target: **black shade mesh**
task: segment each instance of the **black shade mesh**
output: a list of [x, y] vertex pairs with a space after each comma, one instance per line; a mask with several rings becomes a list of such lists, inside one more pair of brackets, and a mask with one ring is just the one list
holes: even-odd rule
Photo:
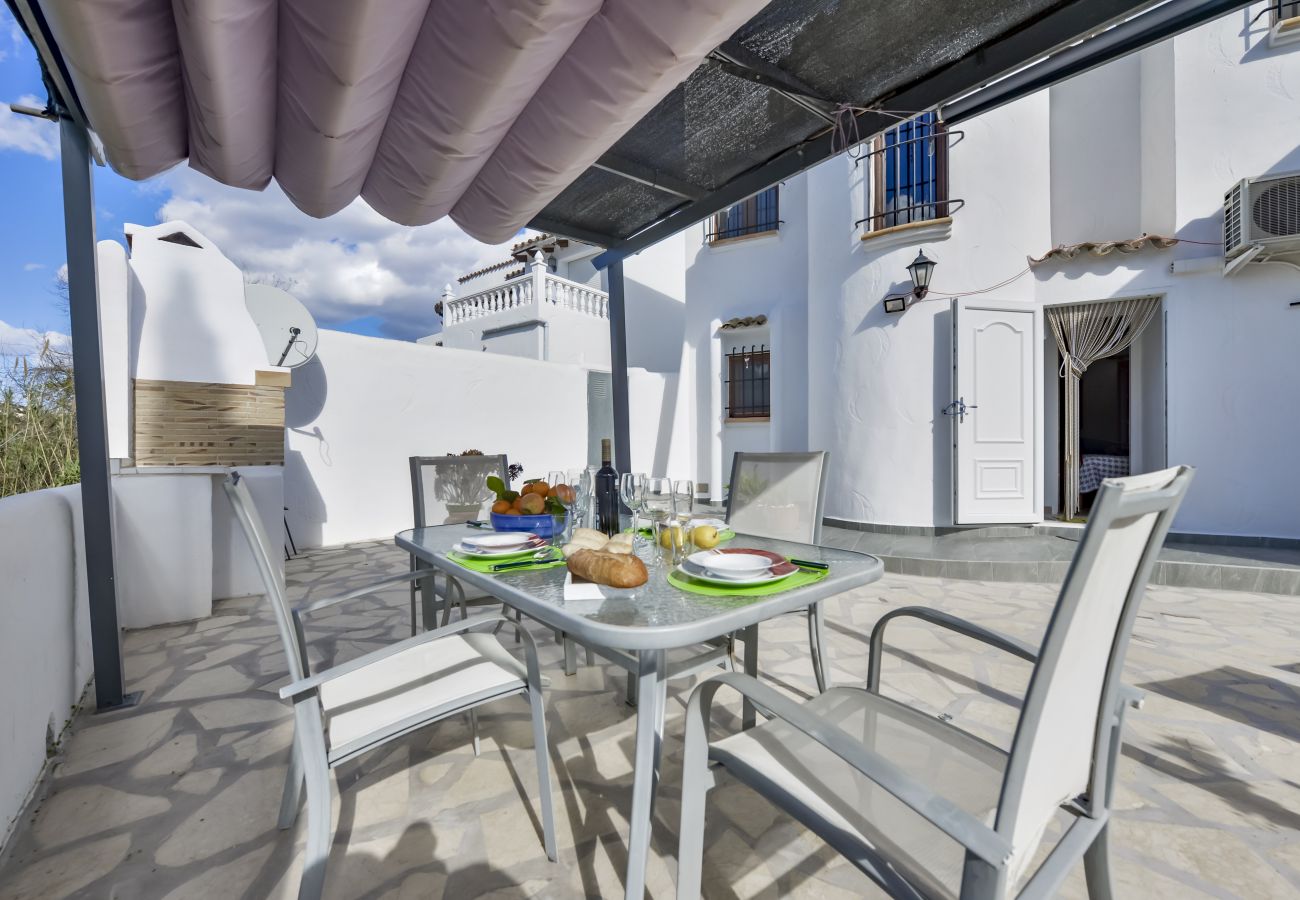
[[[823, 99], [839, 105], [890, 107], [887, 98], [898, 89], [916, 85], [997, 39], [1067, 4], [1059, 0], [775, 0], [736, 33], [733, 39], [804, 83]], [[611, 154], [710, 192], [829, 129], [828, 122], [784, 96], [705, 62], [611, 147]], [[547, 206], [538, 218], [552, 228], [560, 223], [617, 240], [631, 236], [685, 202], [681, 198], [602, 171], [589, 170]], [[901, 118], [924, 110], [896, 110]], [[1147, 4], [1134, 0], [1133, 9]]]

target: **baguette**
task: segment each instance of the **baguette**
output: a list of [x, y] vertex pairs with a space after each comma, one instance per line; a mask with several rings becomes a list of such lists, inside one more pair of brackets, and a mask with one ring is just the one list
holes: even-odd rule
[[631, 554], [582, 549], [573, 553], [567, 560], [568, 569], [575, 576], [592, 582], [617, 588], [631, 588], [640, 586], [648, 581], [648, 572], [643, 562], [636, 556]]

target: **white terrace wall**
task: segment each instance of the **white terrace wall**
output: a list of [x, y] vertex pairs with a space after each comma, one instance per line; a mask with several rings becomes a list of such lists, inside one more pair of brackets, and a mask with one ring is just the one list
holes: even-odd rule
[[[285, 503], [292, 534], [299, 548], [390, 537], [413, 523], [408, 458], [414, 455], [440, 455], [472, 448], [488, 453], [502, 453], [525, 466], [525, 477], [544, 477], [549, 470], [584, 467], [587, 456], [587, 369], [577, 366], [365, 337], [326, 330], [321, 333], [316, 359], [295, 371], [293, 385], [286, 393], [287, 450], [285, 472]], [[633, 464], [638, 470], [686, 473], [686, 411], [677, 401], [677, 376], [635, 371], [631, 375]]]
[[46, 760], [47, 740], [59, 738], [92, 674], [79, 485], [6, 497], [0, 500], [0, 673], [0, 847], [4, 842]]

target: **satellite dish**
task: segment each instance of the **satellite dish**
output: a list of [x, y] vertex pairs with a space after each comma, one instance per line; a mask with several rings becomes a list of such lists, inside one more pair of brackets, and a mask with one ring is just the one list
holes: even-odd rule
[[292, 368], [308, 362], [315, 355], [318, 339], [318, 331], [313, 318], [304, 305], [284, 290], [267, 284], [245, 284], [245, 301], [246, 307], [261, 335], [267, 352], [269, 364]]

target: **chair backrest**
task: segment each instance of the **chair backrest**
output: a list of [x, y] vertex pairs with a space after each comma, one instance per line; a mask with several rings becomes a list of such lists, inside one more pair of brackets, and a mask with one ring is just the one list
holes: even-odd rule
[[291, 682], [306, 677], [306, 668], [300, 652], [279, 565], [276, 549], [265, 529], [249, 492], [246, 481], [237, 471], [231, 471], [222, 485], [231, 503], [237, 520], [248, 544], [263, 582], [267, 599], [270, 603], [285, 653]]
[[1094, 503], [1086, 529], [1072, 561], [1042, 643], [1014, 737], [998, 811], [996, 829], [1012, 840], [1012, 883], [1032, 857], [1047, 824], [1062, 803], [1086, 795], [1085, 809], [1099, 813], [1109, 807], [1112, 782], [1110, 742], [1125, 654], [1138, 608], [1156, 558], [1194, 472], [1187, 466], [1103, 482]]
[[828, 455], [825, 451], [810, 452], [735, 453], [733, 463], [727, 503], [727, 522], [736, 531], [774, 539], [817, 544], [821, 536]]
[[507, 483], [507, 459], [505, 455], [410, 457], [410, 466], [415, 527], [448, 524], [459, 524], [478, 518], [486, 518], [489, 502], [495, 496], [484, 484], [488, 476], [495, 475]]

